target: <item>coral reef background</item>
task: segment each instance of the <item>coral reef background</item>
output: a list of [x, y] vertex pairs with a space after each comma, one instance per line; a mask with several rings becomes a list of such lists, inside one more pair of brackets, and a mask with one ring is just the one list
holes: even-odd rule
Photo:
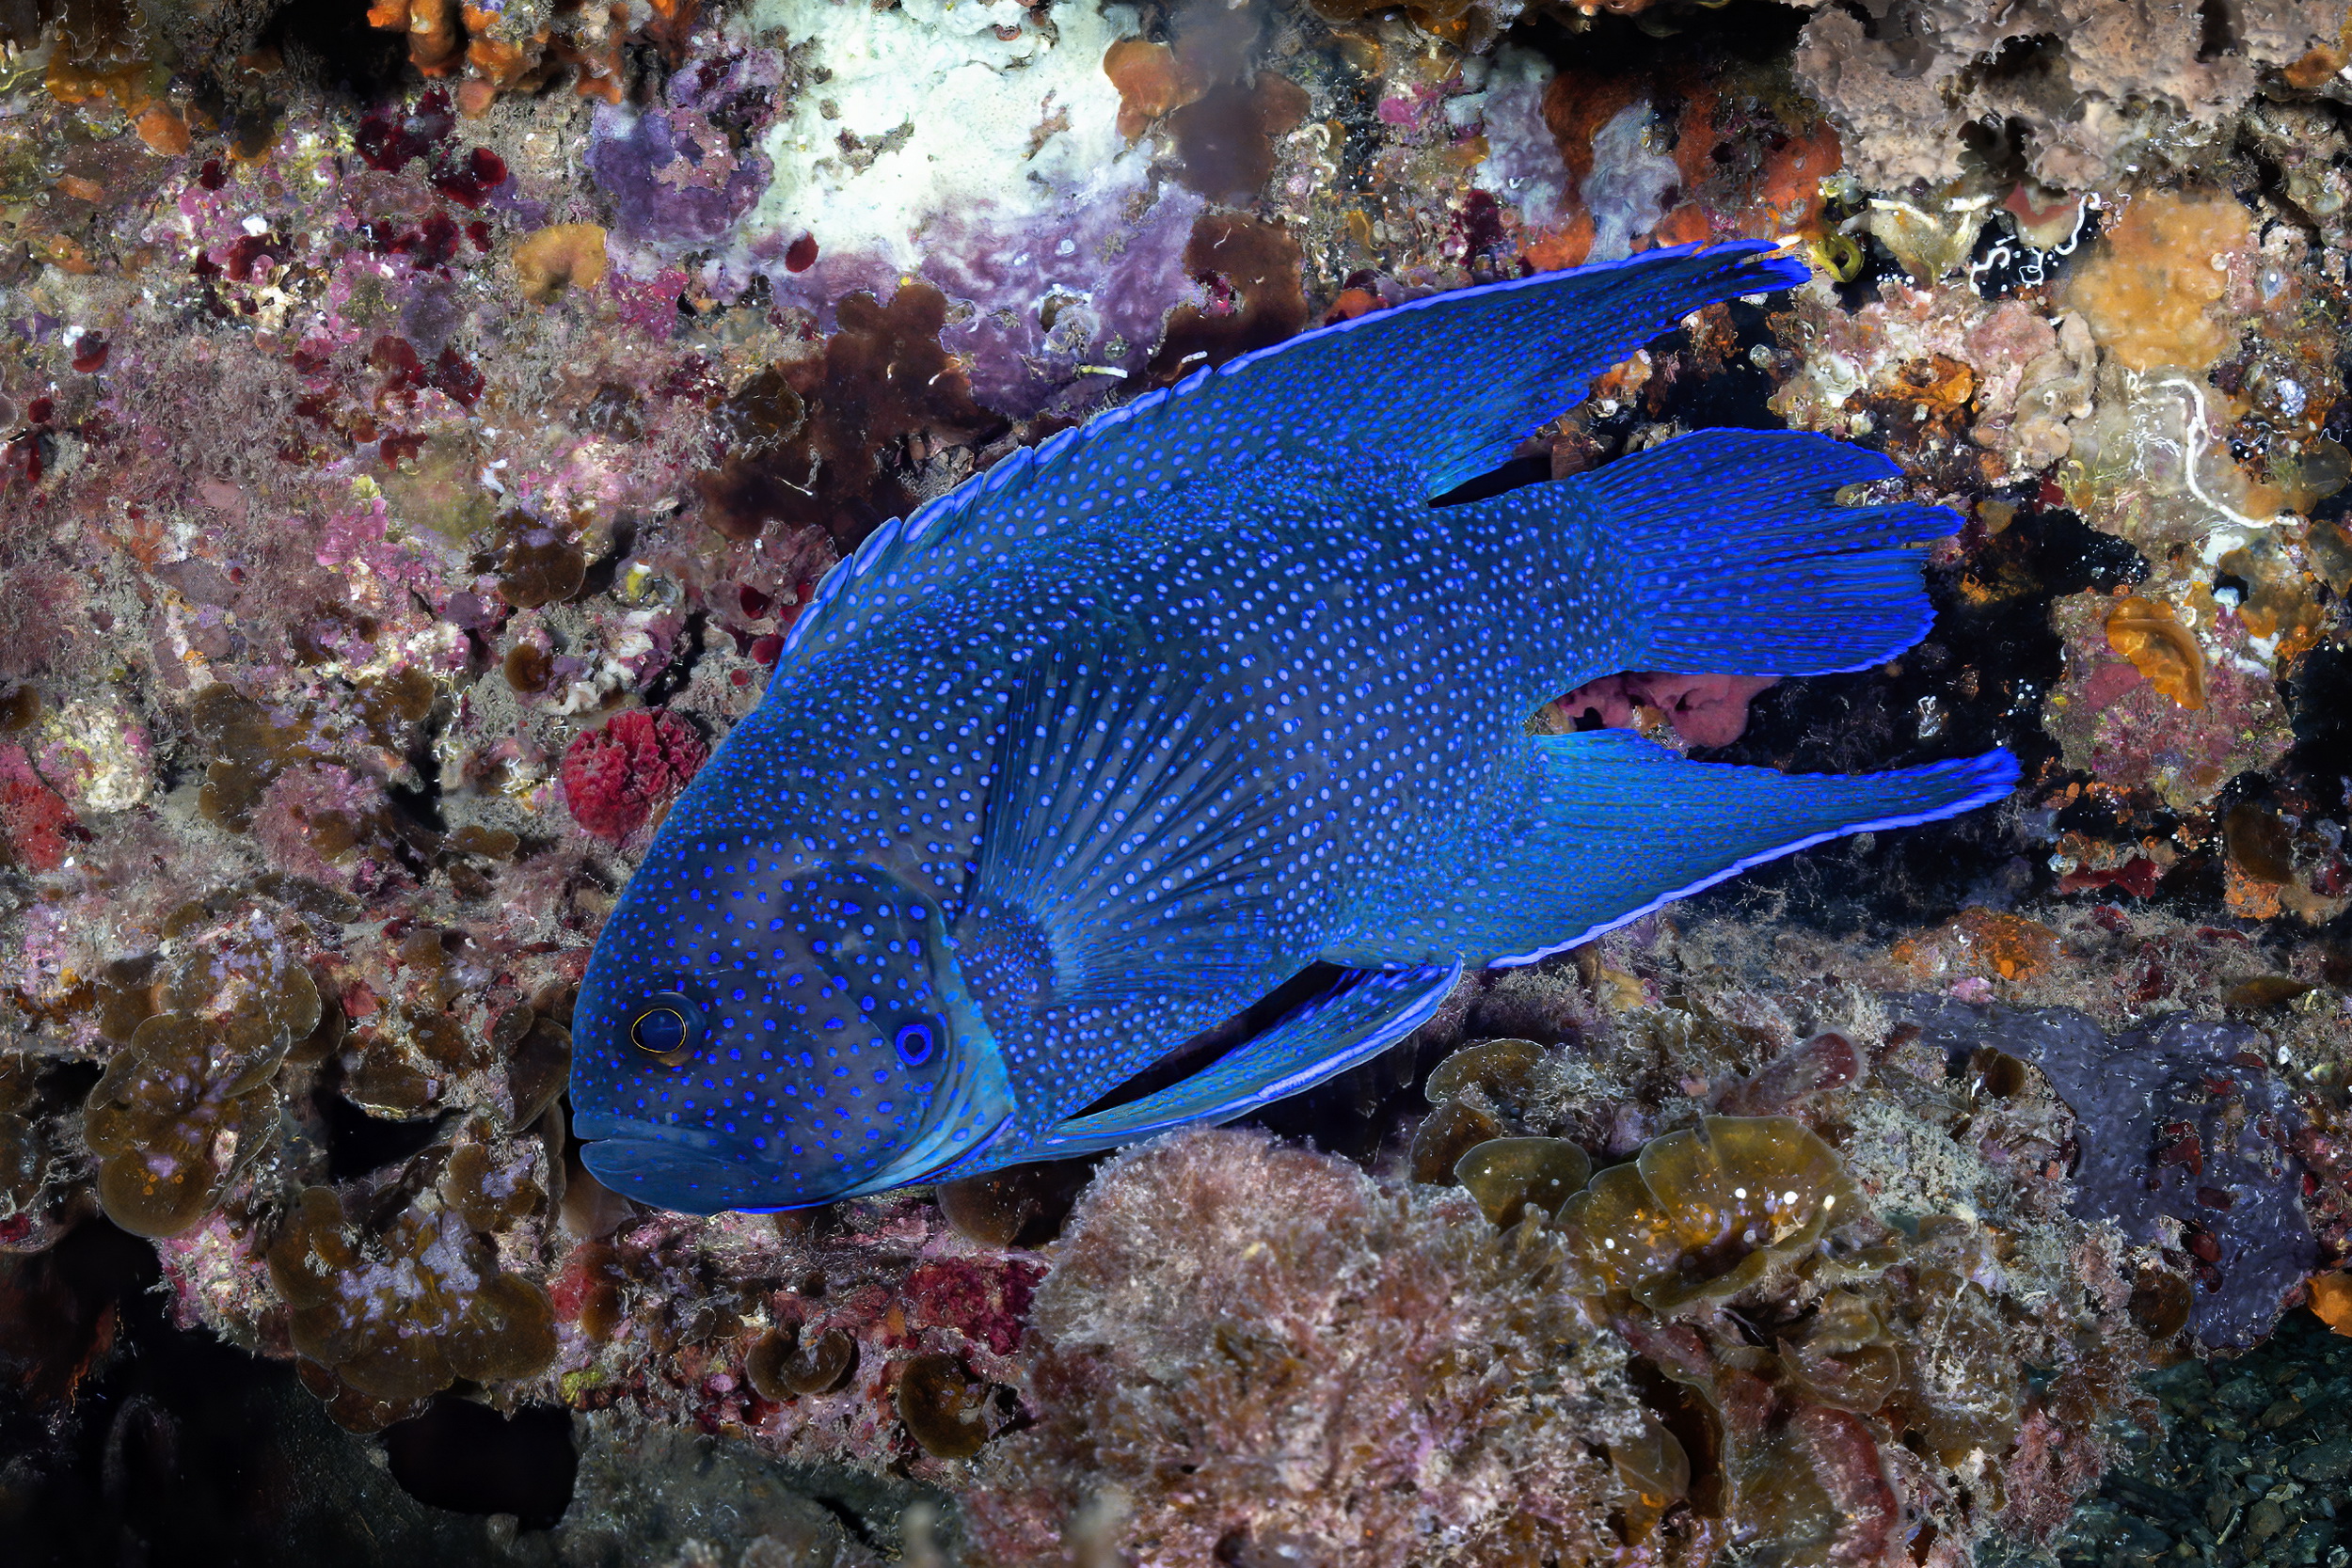
[[[1862, 4], [1085, 0], [0, 0], [0, 1525], [16, 1561], [1200, 1564], [2346, 1562], [2352, 1247], [2352, 524], [2344, 370], [2352, 245], [2352, 18], [2338, 0], [1867, 0]], [[1297, 331], [1476, 281], [1735, 236], [1784, 239], [1815, 265], [1806, 289], [1699, 311], [1523, 448], [1496, 483], [1568, 474], [1708, 424], [1823, 430], [1894, 455], [1901, 492], [1968, 518], [1934, 559], [1931, 636], [1881, 669], [1801, 682], [1630, 670], [1560, 697], [1544, 723], [1630, 726], [1700, 756], [1817, 771], [1898, 766], [2009, 745], [2027, 781], [2004, 809], [1801, 854], [1535, 967], [1470, 979], [1435, 1022], [1381, 1060], [1253, 1120], [1094, 1159], [778, 1216], [660, 1214], [598, 1188], [567, 1147], [568, 1009], [598, 923], [676, 791], [745, 712], [815, 581], [880, 523], [1099, 410]]]

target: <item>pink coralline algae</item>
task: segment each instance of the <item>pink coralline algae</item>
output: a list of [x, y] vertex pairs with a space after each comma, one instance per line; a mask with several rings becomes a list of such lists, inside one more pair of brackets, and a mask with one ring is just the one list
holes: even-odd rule
[[65, 801], [36, 774], [26, 751], [20, 746], [0, 747], [0, 863], [11, 858], [34, 871], [48, 872], [58, 870], [67, 853], [67, 835], [76, 822]]
[[1554, 705], [1571, 721], [1592, 713], [1605, 728], [1635, 727], [1640, 708], [1657, 709], [1684, 743], [1699, 747], [1723, 747], [1738, 739], [1747, 726], [1749, 701], [1775, 683], [1776, 677], [1638, 672], [1612, 675], [1584, 685]]
[[1020, 1344], [1034, 1289], [1043, 1271], [1040, 1265], [1016, 1259], [997, 1268], [961, 1259], [925, 1262], [908, 1276], [900, 1291], [917, 1322], [945, 1325], [960, 1331], [969, 1342], [983, 1345], [995, 1355], [1009, 1355]]
[[573, 817], [588, 832], [618, 843], [644, 825], [688, 783], [709, 754], [691, 724], [669, 712], [633, 710], [618, 715], [602, 729], [580, 734], [566, 750], [562, 766], [563, 793]]

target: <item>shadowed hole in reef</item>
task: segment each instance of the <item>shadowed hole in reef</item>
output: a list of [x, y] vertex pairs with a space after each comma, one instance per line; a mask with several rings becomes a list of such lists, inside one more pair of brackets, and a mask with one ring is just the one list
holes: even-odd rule
[[10, 1568], [85, 1568], [88, 1564], [208, 1565], [284, 1568], [427, 1562], [447, 1568], [518, 1560], [515, 1554], [492, 1547], [479, 1519], [426, 1509], [405, 1495], [371, 1457], [367, 1441], [337, 1429], [286, 1364], [258, 1359], [202, 1330], [176, 1328], [152, 1246], [92, 1217], [45, 1254], [0, 1256], [0, 1562]]
[[1792, 50], [1807, 14], [1791, 8], [1752, 0], [1732, 3], [1672, 8], [1670, 26], [1661, 26], [1661, 17], [1604, 12], [1597, 15], [1537, 13], [1516, 30], [1513, 38], [1561, 64], [1577, 64], [1599, 75], [1659, 74], [1666, 62], [1698, 55], [1752, 61], [1783, 58]]
[[507, 1417], [469, 1401], [444, 1397], [422, 1415], [387, 1429], [382, 1438], [391, 1476], [410, 1497], [432, 1507], [466, 1514], [513, 1514], [526, 1529], [553, 1527], [570, 1502], [579, 1463], [567, 1411], [529, 1405]]
[[443, 1119], [436, 1116], [411, 1121], [397, 1121], [371, 1117], [338, 1095], [323, 1094], [318, 1099], [326, 1120], [329, 1180], [340, 1182], [361, 1177], [413, 1156], [432, 1143]]
[[2313, 806], [2322, 814], [2343, 819], [2347, 789], [2352, 789], [2352, 650], [2325, 644], [2310, 651], [2290, 671], [2282, 686], [2292, 716], [2296, 744], [2279, 772], [2301, 780]]
[[2232, 10], [2226, 0], [2203, 0], [2198, 8], [2200, 23], [2200, 44], [2197, 56], [2200, 63], [2209, 63], [2220, 57], [2239, 53], [2240, 41]]
[[368, 24], [366, 8], [314, 4], [308, 0], [291, 0], [277, 8], [260, 36], [261, 47], [277, 49], [297, 79], [332, 92], [346, 93], [366, 103], [390, 98], [405, 86], [409, 62], [404, 36]]
[[[1996, 535], [1973, 520], [1962, 531], [1964, 556], [1926, 575], [1936, 619], [1921, 642], [1867, 671], [1784, 680], [1754, 700], [1746, 731], [1729, 746], [1693, 752], [1696, 760], [1776, 768], [1788, 772], [1853, 773], [1915, 766], [2008, 746], [2032, 780], [2058, 752], [2041, 721], [2043, 702], [2063, 674], [2063, 648], [2048, 624], [2052, 601], [2090, 589], [2109, 590], [2144, 579], [2149, 564], [2125, 542], [2092, 531], [2073, 512], [2025, 503]], [[1997, 807], [1916, 827], [1836, 842], [1762, 865], [1692, 901], [1693, 913], [1725, 913], [1742, 908], [1828, 931], [1905, 927], [1946, 918], [1968, 902], [2007, 904], [2050, 883], [2054, 874]]]

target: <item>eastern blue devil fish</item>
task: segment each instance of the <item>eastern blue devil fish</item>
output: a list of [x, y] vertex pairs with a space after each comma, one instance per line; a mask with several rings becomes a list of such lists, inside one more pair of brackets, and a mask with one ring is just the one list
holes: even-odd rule
[[[1104, 1148], [1184, 1123], [1235, 1117], [1363, 1062], [1427, 1020], [1467, 969], [1532, 963], [1764, 861], [1839, 834], [1941, 819], [2003, 798], [2018, 776], [2009, 753], [1851, 778], [1692, 763], [1625, 731], [1531, 736], [1539, 705], [1597, 677], [1634, 668], [1792, 676], [1868, 668], [1915, 644], [1931, 623], [1919, 542], [1952, 532], [1957, 517], [1927, 505], [1839, 505], [1836, 491], [1899, 472], [1886, 458], [1809, 434], [1715, 429], [1661, 444], [1585, 475], [1433, 508], [1580, 398], [1588, 379], [1705, 304], [1802, 283], [1801, 262], [1749, 244], [1676, 250], [1444, 294], [1328, 327], [1202, 372], [1057, 436], [874, 534], [825, 578], [789, 636], [762, 699], [680, 797], [608, 920], [578, 995], [571, 1099], [588, 1168], [619, 1192], [682, 1212], [778, 1209]], [[1333, 977], [1317, 994], [1188, 1079], [1111, 1110], [1087, 1109], [1156, 1060], [1320, 962]]]

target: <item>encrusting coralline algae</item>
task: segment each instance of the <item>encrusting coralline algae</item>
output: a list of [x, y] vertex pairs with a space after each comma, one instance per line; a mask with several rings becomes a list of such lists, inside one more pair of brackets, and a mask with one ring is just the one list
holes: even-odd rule
[[[2343, 6], [1781, 8], [774, 3], [207, 6], [40, 0], [0, 10], [0, 1518], [47, 1561], [238, 1552], [296, 1516], [475, 1561], [1240, 1563], [1957, 1562], [2041, 1544], [2065, 1560], [2330, 1561], [2344, 1258], [2352, 1247], [2344, 512], [2345, 41]], [[587, 1176], [562, 1093], [586, 954], [665, 811], [751, 705], [816, 583], [877, 527], [1093, 414], [1246, 352], [1438, 293], [1680, 243], [1788, 240], [1816, 280], [1693, 313], [1516, 454], [1517, 480], [1585, 474], [1703, 427], [1789, 425], [1886, 452], [1902, 473], [1867, 499], [1953, 507], [1965, 526], [1932, 555], [1927, 640], [1871, 670], [1764, 685], [1707, 671], [1621, 671], [1545, 709], [1545, 727], [1626, 726], [1701, 760], [1852, 773], [2010, 747], [2026, 777], [1997, 812], [1810, 851], [1534, 967], [1469, 979], [1409, 1042], [1249, 1125], [776, 1217], [645, 1210]], [[405, 1485], [420, 1420], [538, 1406], [571, 1413], [564, 1504], [427, 1511], [314, 1419], [371, 1432]], [[245, 1395], [270, 1405], [364, 1507], [188, 1507]]]

